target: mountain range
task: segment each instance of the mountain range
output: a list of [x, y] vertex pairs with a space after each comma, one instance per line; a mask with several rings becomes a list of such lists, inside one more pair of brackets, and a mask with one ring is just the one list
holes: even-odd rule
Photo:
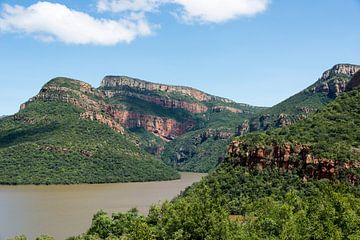
[[208, 172], [224, 159], [227, 147], [233, 137], [256, 131], [266, 131], [274, 128], [285, 127], [305, 118], [322, 108], [346, 90], [351, 77], [359, 70], [360, 66], [348, 64], [338, 64], [325, 72], [312, 86], [271, 108], [257, 107], [235, 102], [225, 98], [214, 96], [193, 88], [153, 83], [124, 76], [106, 76], [98, 89], [82, 81], [60, 77], [52, 80], [45, 84], [37, 95], [21, 106], [17, 114], [0, 120], [0, 162], [2, 169], [0, 182], [8, 184], [37, 184], [95, 182], [142, 181], [174, 179], [180, 177], [173, 169], [191, 171]]
[[140, 215], [134, 210], [124, 213], [116, 213], [111, 216], [101, 211], [94, 215], [92, 223], [87, 232], [71, 239], [77, 240], [114, 238], [119, 239], [219, 239], [227, 240], [254, 239], [345, 239], [354, 240], [360, 238], [360, 117], [360, 71], [347, 83], [343, 91], [335, 99], [303, 119], [283, 127], [249, 133], [236, 137], [229, 146], [225, 157], [215, 170], [198, 183], [194, 184], [172, 201], [153, 206], [147, 216]]

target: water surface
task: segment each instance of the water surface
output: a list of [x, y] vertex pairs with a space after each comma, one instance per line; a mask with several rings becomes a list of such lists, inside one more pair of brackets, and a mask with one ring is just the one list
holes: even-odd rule
[[181, 173], [181, 180], [157, 182], [83, 185], [51, 186], [0, 186], [0, 240], [4, 240], [10, 237], [17, 235], [24, 234], [32, 239], [41, 234], [46, 234], [54, 237], [57, 239], [64, 239], [70, 236], [76, 235], [85, 231], [89, 228], [92, 216], [100, 209], [110, 212], [126, 211], [134, 207], [138, 208], [141, 212], [146, 214], [151, 205], [160, 201], [170, 200], [180, 193], [185, 188], [195, 182], [200, 180], [205, 174], [192, 173]]

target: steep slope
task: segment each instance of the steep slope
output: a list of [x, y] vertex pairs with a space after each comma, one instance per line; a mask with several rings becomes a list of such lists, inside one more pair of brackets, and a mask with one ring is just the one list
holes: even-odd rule
[[360, 167], [360, 88], [355, 86], [353, 90], [342, 94], [315, 114], [305, 120], [296, 123], [290, 126], [265, 132], [248, 134], [237, 138], [229, 145], [227, 157], [216, 171], [207, 178], [206, 183], [212, 190], [220, 186], [216, 184], [220, 182], [221, 190], [217, 189], [228, 197], [227, 207], [234, 214], [246, 214], [246, 205], [262, 197], [267, 197], [271, 195], [278, 200], [284, 201], [287, 193], [291, 190], [295, 190], [303, 197], [309, 196], [309, 192], [315, 193], [317, 188], [346, 193], [356, 193], [359, 199]]
[[266, 130], [289, 125], [297, 121], [305, 118], [310, 114], [320, 109], [325, 105], [333, 100], [345, 90], [348, 83], [351, 78], [356, 72], [360, 70], [360, 65], [344, 64], [337, 64], [330, 69], [324, 72], [319, 80], [304, 90], [274, 106], [261, 112], [257, 117], [244, 121], [242, 125], [239, 126], [238, 134], [241, 135], [250, 132], [261, 130]]
[[[227, 99], [211, 95], [189, 87], [164, 85], [123, 76], [107, 76], [103, 80], [99, 89], [109, 98], [109, 102], [115, 106], [121, 106], [127, 114], [121, 119], [122, 125], [141, 138], [140, 145], [148, 151], [161, 157], [167, 163], [181, 170], [206, 172], [215, 167], [219, 160], [225, 154], [226, 146], [234, 134], [237, 124], [264, 108], [253, 107], [245, 104], [240, 104]], [[213, 151], [212, 154], [207, 154], [211, 147]]]
[[49, 184], [92, 183], [160, 180], [174, 179], [180, 177], [176, 172], [151, 155], [142, 150], [135, 144], [136, 140], [121, 124], [113, 115], [116, 109], [107, 104], [105, 95], [84, 82], [62, 78], [56, 78], [45, 85], [39, 94], [21, 106], [21, 110], [13, 116], [0, 120], [0, 184]]

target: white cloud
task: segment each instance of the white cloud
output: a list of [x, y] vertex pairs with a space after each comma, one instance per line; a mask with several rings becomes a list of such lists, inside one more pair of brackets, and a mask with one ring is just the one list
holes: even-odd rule
[[269, 0], [172, 0], [183, 7], [183, 9], [180, 14], [181, 18], [187, 21], [192, 21], [209, 22], [218, 23], [223, 22], [237, 18], [243, 16], [251, 16], [259, 13], [264, 11], [267, 7], [269, 3]]
[[49, 41], [58, 40], [66, 43], [81, 44], [113, 45], [122, 42], [130, 42], [140, 36], [145, 36], [151, 34], [151, 27], [141, 14], [131, 15], [136, 17], [123, 18], [119, 20], [101, 19], [97, 19], [83, 12], [73, 10], [61, 4], [46, 2], [39, 2], [26, 8], [18, 5], [12, 6], [5, 4], [0, 15], [0, 32], [15, 32], [31, 34], [37, 39], [44, 41]]
[[161, 3], [163, 1], [155, 0], [98, 0], [97, 7], [98, 11], [103, 12], [107, 11], [116, 12], [116, 13], [128, 11], [143, 12], [150, 12], [157, 8]]
[[99, 11], [124, 12], [128, 11], [149, 12], [153, 11], [161, 5], [168, 4], [174, 4], [180, 6], [180, 10], [176, 13], [180, 18], [188, 22], [193, 21], [217, 23], [223, 22], [243, 16], [251, 16], [264, 11], [268, 6], [271, 0], [99, 0], [97, 7]]

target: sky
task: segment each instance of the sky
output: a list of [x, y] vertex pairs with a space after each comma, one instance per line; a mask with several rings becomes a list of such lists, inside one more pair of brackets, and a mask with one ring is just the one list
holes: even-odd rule
[[35, 1], [31, 0], [0, 0], [0, 115], [12, 114], [18, 111], [20, 105], [36, 94], [47, 81], [58, 76], [69, 77], [85, 81], [97, 88], [105, 75], [125, 75], [159, 83], [190, 86], [212, 94], [232, 99], [238, 102], [261, 106], [271, 106], [302, 90], [317, 80], [325, 70], [338, 63], [347, 63], [360, 64], [360, 0], [178, 0], [78, 0], [74, 1], [62, 0]]

